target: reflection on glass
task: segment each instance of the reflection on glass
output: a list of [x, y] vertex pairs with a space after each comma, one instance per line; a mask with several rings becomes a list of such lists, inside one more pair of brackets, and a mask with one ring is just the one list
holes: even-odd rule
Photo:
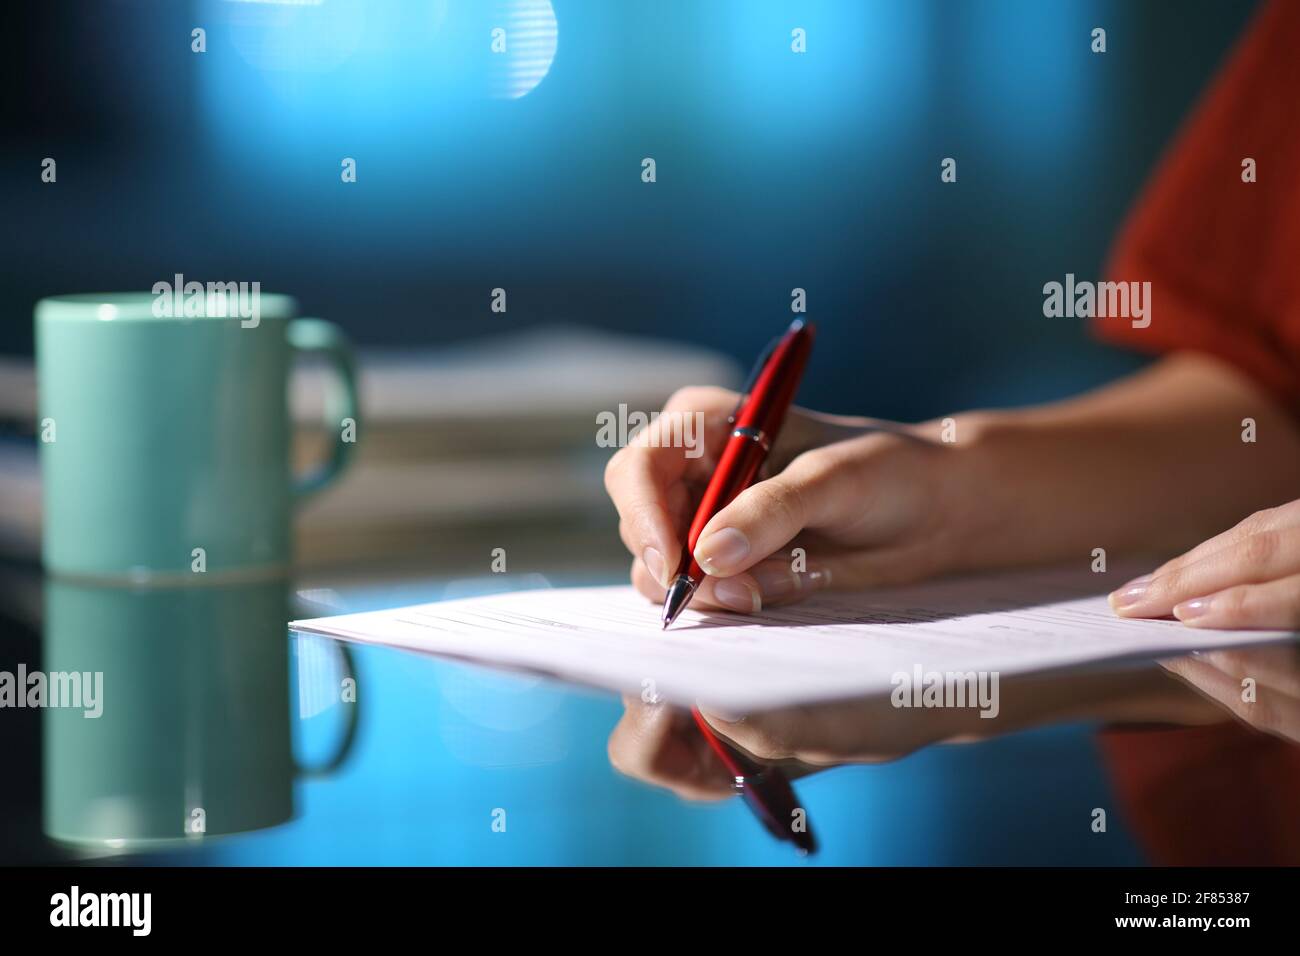
[[82, 847], [131, 848], [179, 843], [275, 826], [293, 815], [293, 782], [298, 772], [291, 749], [289, 651], [285, 623], [291, 617], [286, 580], [221, 587], [142, 589], [100, 587], [46, 579], [44, 657], [47, 672], [102, 673], [102, 714], [94, 719], [78, 709], [46, 709], [43, 713], [45, 765], [44, 830], [53, 839]]

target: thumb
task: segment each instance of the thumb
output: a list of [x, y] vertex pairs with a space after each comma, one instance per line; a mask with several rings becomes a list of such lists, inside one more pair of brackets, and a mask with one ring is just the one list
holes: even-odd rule
[[783, 547], [805, 527], [818, 524], [827, 508], [830, 498], [826, 486], [830, 480], [831, 470], [816, 452], [799, 456], [783, 471], [746, 489], [709, 521], [703, 529], [693, 552], [702, 569], [711, 576], [727, 577], [745, 570]]

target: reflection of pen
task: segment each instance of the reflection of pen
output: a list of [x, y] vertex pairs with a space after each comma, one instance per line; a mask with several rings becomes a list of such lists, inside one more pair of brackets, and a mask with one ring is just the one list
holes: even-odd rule
[[[753, 483], [776, 438], [796, 391], [811, 349], [814, 328], [797, 319], [782, 336], [759, 359], [737, 407], [728, 421], [733, 429], [697, 509], [677, 571], [667, 591], [663, 611], [663, 627], [671, 625], [691, 599], [706, 575], [692, 555], [701, 532], [710, 519]], [[792, 842], [804, 852], [815, 852], [816, 844], [805, 818], [798, 827], [795, 818], [802, 812], [788, 780], [778, 767], [763, 767], [718, 737], [697, 708], [693, 710], [695, 722], [712, 749], [731, 773], [736, 787], [772, 835]]]

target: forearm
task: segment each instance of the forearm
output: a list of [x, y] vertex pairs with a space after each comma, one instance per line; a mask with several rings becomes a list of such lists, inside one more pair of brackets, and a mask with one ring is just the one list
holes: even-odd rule
[[[1291, 499], [1300, 487], [1300, 433], [1293, 419], [1235, 370], [1208, 357], [1175, 355], [1134, 376], [1071, 400], [1021, 411], [972, 413], [957, 419], [957, 454], [947, 497], [963, 532], [956, 543], [955, 563], [962, 568], [1078, 558], [1101, 546], [1113, 557], [1127, 553], [1169, 553], [1219, 532], [1252, 511]], [[1244, 418], [1254, 419], [1256, 442], [1242, 441]]]
[[1146, 667], [1062, 676], [1037, 676], [1008, 678], [1001, 682], [999, 716], [994, 720], [980, 720], [977, 714], [953, 711], [944, 715], [953, 725], [947, 742], [964, 743], [1045, 725], [1085, 721], [1109, 724], [1167, 724], [1192, 725], [1216, 723], [1230, 718], [1228, 712], [1173, 678], [1154, 663]]

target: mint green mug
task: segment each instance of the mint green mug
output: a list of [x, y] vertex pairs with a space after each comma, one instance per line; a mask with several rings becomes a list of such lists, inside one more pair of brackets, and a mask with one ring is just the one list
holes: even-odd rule
[[[71, 707], [48, 707], [42, 711], [44, 831], [54, 839], [83, 850], [159, 848], [276, 826], [293, 817], [295, 782], [332, 775], [348, 757], [357, 738], [360, 703], [343, 701], [335, 684], [332, 707], [339, 730], [331, 756], [311, 767], [294, 755], [292, 713], [296, 705], [290, 642], [284, 622], [304, 612], [293, 606], [291, 583], [284, 579], [216, 586], [171, 588], [96, 586], [49, 576], [46, 581], [41, 662], [49, 674], [78, 675], [81, 697]], [[351, 657], [345, 645], [335, 645], [339, 675], [356, 681]], [[307, 676], [298, 671], [299, 692]]]
[[[359, 414], [352, 353], [339, 327], [320, 319], [296, 318], [297, 304], [290, 296], [254, 292], [252, 300], [223, 290], [185, 297], [157, 292], [66, 295], [40, 300], [35, 310], [39, 406], [37, 427], [43, 483], [43, 563], [50, 573], [98, 582], [168, 584], [217, 583], [282, 575], [292, 562], [292, 515], [296, 503], [336, 478], [346, 465], [357, 434]], [[336, 372], [326, 404], [327, 429], [337, 437], [330, 457], [315, 472], [295, 478], [290, 463], [292, 432], [287, 393], [292, 357], [299, 352], [321, 353]]]

